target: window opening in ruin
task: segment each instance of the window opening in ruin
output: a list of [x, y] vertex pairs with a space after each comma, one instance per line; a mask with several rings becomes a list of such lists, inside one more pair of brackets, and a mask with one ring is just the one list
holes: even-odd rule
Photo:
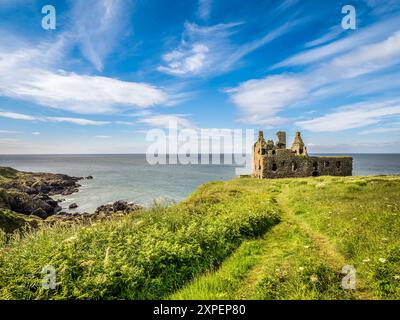
[[273, 163], [272, 167], [272, 171], [277, 171], [277, 167], [276, 163]]
[[292, 164], [292, 171], [296, 171], [297, 169], [297, 165], [294, 161]]
[[341, 167], [341, 162], [339, 161], [336, 162], [336, 167], [339, 168]]
[[272, 154], [275, 155], [276, 153], [276, 151], [274, 150], [272, 150]]
[[313, 178], [314, 177], [320, 176], [319, 175], [318, 171], [313, 171], [312, 174]]
[[316, 170], [318, 169], [318, 164], [315, 160], [313, 163], [313, 169]]
[[330, 162], [329, 161], [325, 161], [324, 164], [325, 167], [329, 167], [330, 166]]
[[281, 164], [282, 167], [286, 166], [285, 165], [285, 161], [282, 161]]

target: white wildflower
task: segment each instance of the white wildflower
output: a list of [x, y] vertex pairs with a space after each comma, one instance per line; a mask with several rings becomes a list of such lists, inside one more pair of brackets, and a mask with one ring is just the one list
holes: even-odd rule
[[317, 282], [318, 280], [318, 279], [317, 275], [311, 275], [310, 278], [311, 282]]

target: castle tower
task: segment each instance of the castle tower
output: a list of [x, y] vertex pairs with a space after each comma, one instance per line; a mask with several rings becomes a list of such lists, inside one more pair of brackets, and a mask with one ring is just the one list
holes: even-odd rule
[[262, 142], [264, 139], [263, 135], [263, 131], [261, 130], [259, 130], [258, 135], [258, 142]]
[[296, 135], [292, 145], [291, 150], [297, 155], [303, 155], [307, 156], [307, 149], [301, 137], [301, 136], [300, 132], [296, 132]]
[[286, 149], [286, 132], [282, 131], [278, 131], [280, 132], [277, 132], [277, 136], [278, 140], [276, 143], [276, 147], [279, 149]]

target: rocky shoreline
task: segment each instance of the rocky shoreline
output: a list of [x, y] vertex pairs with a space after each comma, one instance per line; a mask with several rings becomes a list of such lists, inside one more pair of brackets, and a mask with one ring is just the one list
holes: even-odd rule
[[[76, 212], [72, 213], [63, 212], [60, 203], [63, 200], [55, 200], [51, 196], [66, 196], [79, 191], [80, 184], [78, 182], [84, 179], [93, 179], [93, 176], [83, 177], [74, 177], [63, 174], [41, 173], [24, 172], [6, 167], [0, 167], [0, 211], [5, 210], [32, 217], [37, 217], [41, 219], [45, 222], [66, 221], [83, 221], [97, 219], [101, 219], [116, 215], [121, 216], [142, 208], [138, 203], [129, 203], [121, 200], [114, 203], [101, 206], [93, 213], [80, 213]], [[76, 204], [72, 206], [77, 208]]]

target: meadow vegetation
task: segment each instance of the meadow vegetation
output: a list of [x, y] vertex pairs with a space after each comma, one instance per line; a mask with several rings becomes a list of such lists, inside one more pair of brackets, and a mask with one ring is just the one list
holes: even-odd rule
[[[223, 182], [212, 182], [203, 185], [182, 203], [166, 206], [156, 204], [150, 209], [143, 210], [121, 218], [98, 222], [91, 225], [66, 225], [43, 226], [35, 230], [18, 231], [11, 236], [0, 233], [0, 299], [400, 299], [400, 177], [390, 176], [366, 177], [324, 177], [295, 179], [261, 180], [246, 178]], [[41, 272], [45, 265], [53, 265], [57, 272], [57, 286], [55, 290], [44, 290], [40, 284], [44, 276]], [[344, 265], [352, 265], [356, 271], [356, 290], [344, 289], [341, 285], [344, 276], [341, 272]]]

